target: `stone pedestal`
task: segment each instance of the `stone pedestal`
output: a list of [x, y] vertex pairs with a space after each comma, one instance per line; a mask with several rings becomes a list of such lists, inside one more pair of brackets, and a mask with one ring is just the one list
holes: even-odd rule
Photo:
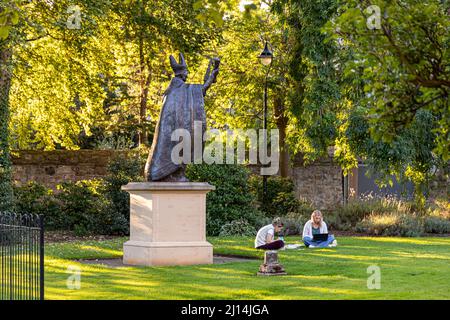
[[260, 265], [260, 267], [259, 271], [257, 275], [269, 276], [280, 275], [285, 275], [287, 274], [284, 269], [284, 268], [278, 261], [278, 252], [274, 250], [275, 251], [267, 251], [265, 252], [264, 263]]
[[144, 183], [129, 183], [121, 189], [130, 193], [130, 240], [125, 243], [123, 260], [124, 264], [150, 266], [213, 264], [213, 249], [211, 244], [206, 241], [206, 194], [216, 188], [207, 183], [181, 182], [146, 182]]

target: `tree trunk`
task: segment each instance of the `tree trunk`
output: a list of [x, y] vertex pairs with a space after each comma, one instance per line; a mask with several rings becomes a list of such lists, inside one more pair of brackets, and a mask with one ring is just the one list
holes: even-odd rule
[[5, 46], [0, 46], [0, 211], [12, 210], [13, 202], [12, 177], [12, 168], [9, 149], [9, 131], [8, 127], [9, 123], [9, 95], [11, 84], [11, 62], [12, 50]]
[[148, 145], [146, 127], [145, 125], [147, 107], [148, 87], [145, 74], [145, 65], [146, 67], [144, 51], [143, 35], [142, 29], [139, 38], [139, 57], [140, 61], [139, 74], [140, 94], [139, 111], [139, 145]]
[[274, 105], [274, 116], [277, 127], [279, 131], [279, 138], [280, 156], [279, 160], [280, 170], [280, 175], [283, 177], [288, 177], [290, 174], [290, 157], [287, 144], [286, 143], [286, 134], [288, 119], [285, 115], [285, 100], [283, 92], [275, 92]]

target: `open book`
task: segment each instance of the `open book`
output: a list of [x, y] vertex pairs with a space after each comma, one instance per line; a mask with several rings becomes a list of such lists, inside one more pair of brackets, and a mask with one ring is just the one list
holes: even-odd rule
[[283, 247], [286, 249], [297, 249], [301, 247], [303, 246], [300, 244], [287, 244]]

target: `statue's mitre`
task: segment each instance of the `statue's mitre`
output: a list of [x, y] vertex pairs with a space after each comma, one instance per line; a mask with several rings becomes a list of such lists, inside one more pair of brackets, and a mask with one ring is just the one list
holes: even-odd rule
[[187, 66], [183, 55], [180, 52], [179, 57], [179, 62], [178, 64], [176, 60], [171, 54], [169, 58], [170, 60], [170, 64], [172, 68], [175, 73], [175, 75], [181, 74], [187, 71]]

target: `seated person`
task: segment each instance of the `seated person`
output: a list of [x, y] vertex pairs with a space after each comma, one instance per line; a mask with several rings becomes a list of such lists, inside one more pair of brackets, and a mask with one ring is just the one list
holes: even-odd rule
[[333, 247], [337, 246], [337, 242], [333, 235], [328, 235], [328, 239], [324, 241], [313, 241], [313, 235], [318, 234], [324, 234], [328, 233], [327, 225], [323, 220], [322, 214], [319, 210], [315, 210], [311, 216], [311, 220], [307, 221], [304, 226], [302, 238], [305, 246], [312, 248], [319, 247], [323, 248], [324, 247]]
[[272, 222], [272, 224], [267, 225], [261, 228], [258, 232], [256, 236], [255, 243], [255, 248], [257, 249], [272, 250], [276, 250], [280, 249], [285, 246], [283, 240], [274, 240], [274, 235], [282, 230], [283, 224], [280, 218], [275, 218]]

